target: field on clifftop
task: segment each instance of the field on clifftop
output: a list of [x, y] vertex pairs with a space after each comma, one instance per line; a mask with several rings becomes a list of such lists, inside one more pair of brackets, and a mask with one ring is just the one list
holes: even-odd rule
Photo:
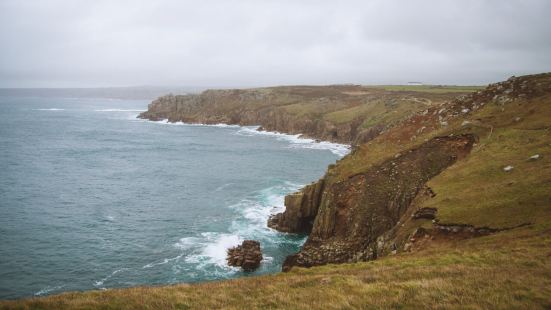
[[[176, 120], [225, 121], [244, 124], [277, 116], [281, 122], [259, 123], [290, 132], [306, 128], [313, 137], [319, 129], [319, 138], [334, 137], [337, 142], [348, 139], [359, 143], [352, 153], [329, 167], [324, 179], [325, 196], [309, 228], [312, 241], [299, 255], [291, 271], [273, 275], [197, 284], [68, 293], [40, 298], [0, 302], [2, 309], [186, 309], [229, 308], [333, 309], [354, 308], [550, 309], [551, 300], [551, 73], [509, 79], [474, 93], [434, 92], [429, 89], [361, 88], [354, 86], [327, 88], [313, 96], [311, 88], [292, 88], [229, 92], [228, 104], [202, 110], [181, 103], [200, 99], [194, 98], [167, 99], [152, 105], [146, 116]], [[434, 139], [447, 139], [453, 142], [456, 137], [473, 137], [468, 152], [452, 153], [451, 164], [432, 176], [434, 166], [430, 162], [415, 166], [407, 161], [409, 154], [415, 154]], [[367, 214], [380, 214], [360, 208], [374, 201], [391, 211], [398, 204], [400, 210], [386, 216], [383, 234], [358, 236], [340, 231], [338, 226], [367, 215], [347, 210], [358, 210]], [[356, 182], [356, 177], [374, 175], [393, 165], [405, 169], [421, 167], [425, 170], [404, 174], [402, 170], [388, 174], [394, 179], [384, 185]], [[222, 113], [227, 107], [254, 100], [256, 95], [263, 99], [252, 108], [248, 105], [239, 110], [245, 117]], [[428, 181], [420, 183], [413, 193], [404, 193], [403, 184], [409, 185], [411, 175], [426, 177]], [[355, 255], [334, 256], [319, 252], [323, 245], [336, 253], [343, 248]], [[287, 93], [275, 110], [266, 111], [275, 94]], [[350, 183], [351, 199], [340, 199], [336, 190]], [[334, 214], [332, 231], [319, 214], [327, 218]], [[297, 102], [297, 91], [311, 99]], [[310, 263], [322, 267], [300, 268]], [[206, 93], [219, 99], [222, 94]], [[369, 198], [355, 193], [371, 193]], [[323, 104], [326, 98], [335, 105]], [[353, 209], [343, 201], [356, 204]], [[330, 248], [337, 243], [341, 248]]]

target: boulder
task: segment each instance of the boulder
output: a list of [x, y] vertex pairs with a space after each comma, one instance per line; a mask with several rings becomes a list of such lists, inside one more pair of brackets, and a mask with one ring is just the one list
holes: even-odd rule
[[245, 240], [242, 244], [232, 248], [228, 249], [227, 254], [227, 261], [228, 265], [232, 266], [239, 267], [246, 271], [253, 271], [258, 268], [263, 258], [260, 247], [260, 242], [253, 240]]

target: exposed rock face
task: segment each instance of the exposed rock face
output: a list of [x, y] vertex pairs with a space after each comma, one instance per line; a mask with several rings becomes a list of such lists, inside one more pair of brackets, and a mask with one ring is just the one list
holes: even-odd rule
[[[394, 227], [407, 209], [419, 191], [424, 188], [425, 183], [460, 158], [469, 153], [476, 138], [471, 135], [437, 137], [396, 158], [392, 158], [360, 174], [352, 176], [347, 180], [337, 183], [326, 189], [321, 198], [312, 230], [305, 244], [300, 252], [287, 258], [282, 269], [287, 270], [294, 266], [308, 267], [318, 265], [369, 260], [378, 257], [376, 239]], [[288, 204], [286, 213], [291, 214], [300, 214], [303, 203], [298, 204]], [[298, 208], [290, 211], [289, 208]]]
[[242, 244], [233, 248], [228, 249], [228, 255], [227, 259], [228, 265], [232, 266], [241, 267], [246, 271], [253, 271], [258, 268], [263, 258], [260, 247], [260, 242], [253, 240], [245, 240]]
[[298, 233], [309, 233], [312, 229], [313, 224], [317, 214], [324, 188], [324, 179], [320, 179], [318, 182], [310, 184], [298, 192], [285, 197], [285, 204], [286, 208], [285, 212], [274, 215], [268, 221], [268, 226], [275, 229], [283, 232]]
[[436, 218], [437, 209], [435, 208], [422, 208], [418, 210], [412, 215], [413, 219], [431, 219], [431, 220]]

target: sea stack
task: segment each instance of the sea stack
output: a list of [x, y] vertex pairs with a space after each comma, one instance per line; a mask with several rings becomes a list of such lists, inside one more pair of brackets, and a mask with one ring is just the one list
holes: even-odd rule
[[227, 259], [228, 265], [233, 266], [240, 267], [246, 271], [253, 271], [259, 267], [260, 263], [263, 258], [260, 247], [260, 242], [253, 240], [245, 240], [242, 244], [232, 248], [228, 249], [228, 254]]

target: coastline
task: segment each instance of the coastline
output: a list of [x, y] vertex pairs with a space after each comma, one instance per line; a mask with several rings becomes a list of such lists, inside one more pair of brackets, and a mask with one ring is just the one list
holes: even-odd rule
[[330, 151], [341, 159], [347, 155], [352, 151], [352, 145], [348, 144], [334, 142], [317, 139], [301, 133], [297, 134], [293, 134], [282, 132], [264, 130], [261, 125], [243, 125], [237, 124], [217, 123], [213, 124], [176, 121], [171, 122], [169, 119], [153, 120], [142, 118], [139, 113], [135, 118], [143, 121], [152, 123], [176, 126], [189, 126], [227, 128], [240, 128], [240, 135], [261, 135], [275, 138], [279, 140], [284, 140], [296, 145], [301, 145], [306, 148]]

